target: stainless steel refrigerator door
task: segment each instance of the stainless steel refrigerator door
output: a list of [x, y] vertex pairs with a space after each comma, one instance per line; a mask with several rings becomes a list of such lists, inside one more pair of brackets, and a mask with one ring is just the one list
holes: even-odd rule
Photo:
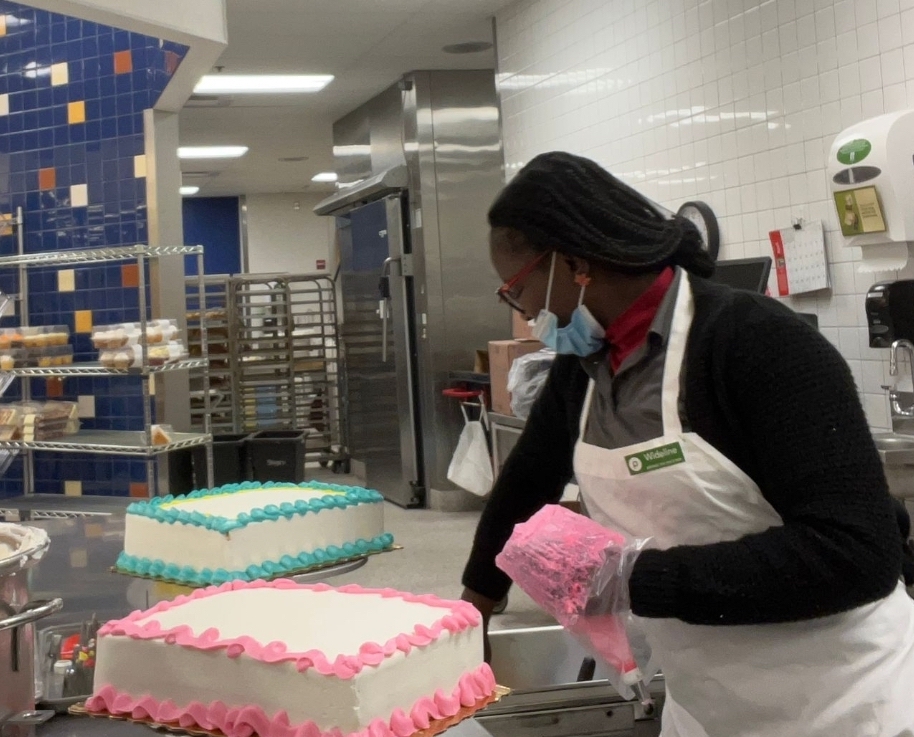
[[[341, 264], [340, 281], [343, 299], [343, 322], [341, 331], [345, 353], [347, 399], [346, 403], [353, 470], [369, 488], [377, 489], [389, 500], [402, 506], [414, 506], [422, 502], [414, 420], [409, 292], [409, 277], [402, 277], [404, 245], [400, 197], [389, 197], [354, 210], [348, 216], [350, 227], [341, 232]], [[388, 258], [390, 295], [382, 310], [380, 282]], [[382, 315], [384, 309], [390, 312], [386, 322], [387, 360], [383, 360], [382, 349], [385, 338]]]

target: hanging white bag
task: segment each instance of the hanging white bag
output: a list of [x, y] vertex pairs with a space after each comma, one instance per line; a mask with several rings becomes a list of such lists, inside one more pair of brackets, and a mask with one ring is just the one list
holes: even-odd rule
[[487, 420], [485, 407], [481, 405], [481, 418], [477, 420], [470, 420], [463, 404], [461, 408], [464, 416], [465, 423], [447, 473], [448, 479], [456, 485], [480, 497], [486, 496], [491, 490], [493, 483], [493, 469], [484, 424]]

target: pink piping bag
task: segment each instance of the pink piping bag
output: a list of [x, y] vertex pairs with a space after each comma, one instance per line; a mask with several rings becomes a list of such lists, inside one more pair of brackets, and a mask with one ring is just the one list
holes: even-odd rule
[[630, 542], [621, 534], [602, 527], [594, 521], [556, 505], [547, 505], [526, 522], [517, 525], [506, 546], [496, 559], [496, 564], [541, 607], [607, 664], [616, 677], [610, 680], [624, 698], [642, 697], [644, 692], [640, 686], [643, 676], [631, 648], [623, 615], [616, 613], [585, 614], [588, 601], [592, 596], [595, 579], [605, 564], [607, 549], [622, 549]]

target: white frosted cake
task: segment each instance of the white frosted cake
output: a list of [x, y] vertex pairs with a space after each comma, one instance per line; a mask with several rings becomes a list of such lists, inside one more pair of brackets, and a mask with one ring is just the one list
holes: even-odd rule
[[392, 547], [393, 536], [384, 532], [382, 495], [366, 489], [308, 482], [298, 485], [287, 483], [245, 483], [192, 492], [186, 496], [156, 498], [132, 504], [127, 509], [124, 550], [115, 567], [121, 572], [197, 586], [219, 584], [234, 580], [273, 579]]
[[468, 603], [356, 586], [300, 585], [288, 580], [229, 583], [197, 591], [105, 625], [99, 633], [94, 695], [85, 704], [90, 712], [220, 732], [229, 737], [408, 737], [433, 723], [486, 703], [495, 693], [495, 680], [484, 660], [481, 615]]

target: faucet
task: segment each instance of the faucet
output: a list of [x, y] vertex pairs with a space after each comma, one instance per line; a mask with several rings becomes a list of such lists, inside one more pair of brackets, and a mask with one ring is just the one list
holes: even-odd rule
[[[893, 432], [900, 434], [914, 435], [914, 391], [900, 391], [893, 387], [889, 392]], [[912, 372], [912, 382], [914, 382], [914, 343], [905, 339], [898, 339], [891, 344], [889, 374], [894, 377], [899, 376], [898, 357], [899, 351], [904, 351], [908, 357], [909, 366]]]

